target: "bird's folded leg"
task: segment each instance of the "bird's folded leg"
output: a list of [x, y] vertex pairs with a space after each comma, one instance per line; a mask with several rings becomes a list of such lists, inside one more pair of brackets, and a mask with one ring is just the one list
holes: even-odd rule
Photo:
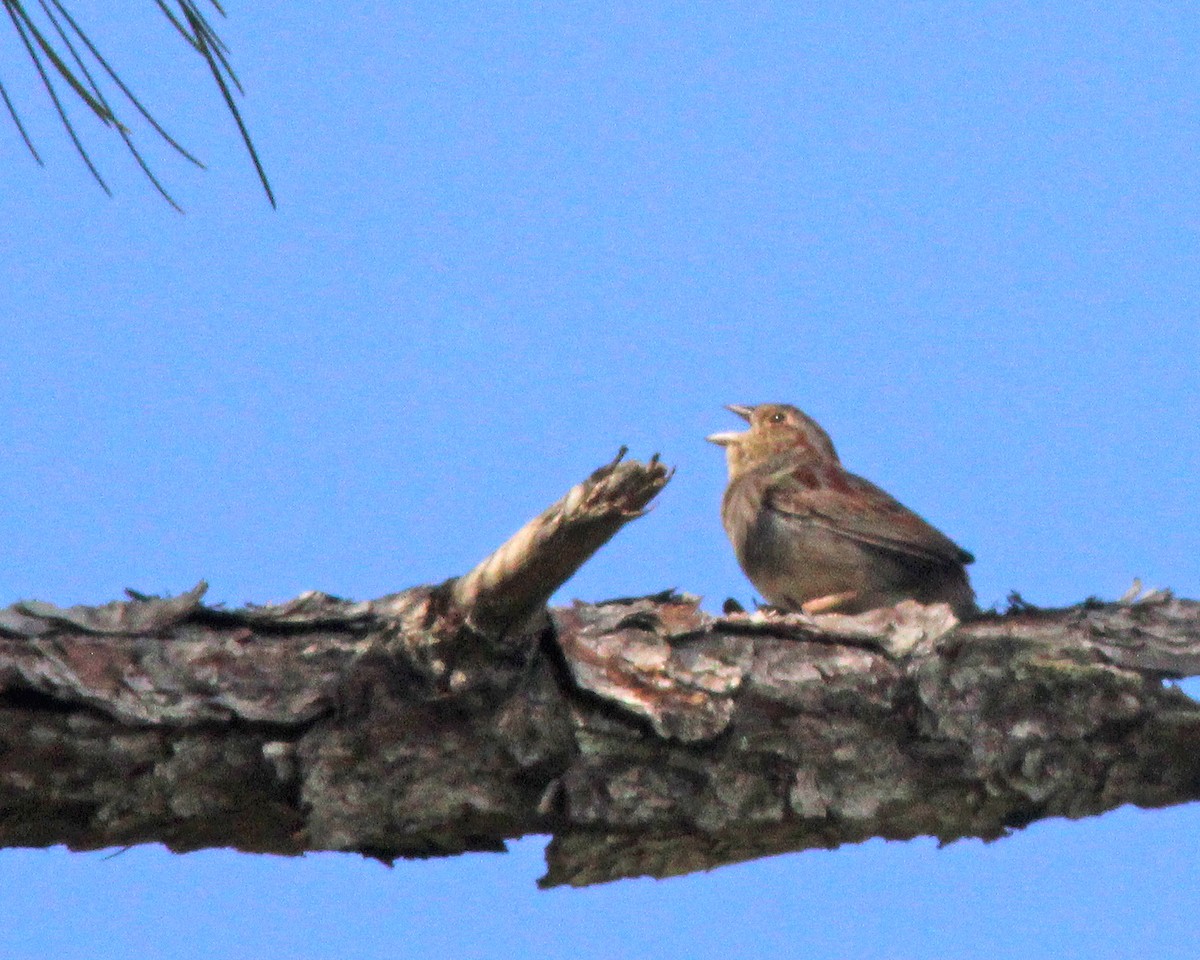
[[847, 591], [814, 598], [801, 604], [801, 611], [806, 614], [813, 614], [827, 612], [834, 610], [847, 602], [855, 599], [858, 595], [857, 591]]

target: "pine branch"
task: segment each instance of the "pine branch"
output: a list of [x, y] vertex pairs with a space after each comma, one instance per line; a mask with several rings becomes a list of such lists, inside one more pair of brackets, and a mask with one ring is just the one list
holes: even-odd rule
[[[34, 8], [22, 0], [2, 0], [3, 7], [63, 126], [91, 174], [107, 192], [108, 188], [79, 136], [66, 108], [71, 99], [83, 103], [88, 111], [117, 132], [151, 184], [174, 207], [180, 210], [133, 141], [131, 128], [124, 123], [101, 87], [101, 79], [88, 68], [89, 59], [170, 148], [198, 167], [205, 166], [168, 133], [123, 80], [61, 0], [37, 0], [45, 26], [30, 11]], [[203, 58], [234, 121], [269, 201], [274, 207], [275, 198], [262, 163], [229, 86], [242, 93], [241, 85], [233, 71], [224, 42], [217, 35], [194, 0], [172, 0], [179, 11], [173, 11], [167, 0], [154, 0], [157, 6], [194, 54]], [[0, 84], [0, 97], [27, 148], [40, 165], [41, 159], [6, 89]], [[65, 103], [55, 82], [65, 85]], [[222, 6], [212, 0], [213, 7], [224, 17]]]
[[596, 883], [634, 875], [668, 876], [786, 851], [830, 847], [874, 837], [997, 838], [1043, 817], [1088, 817], [1127, 803], [1154, 808], [1200, 798], [1200, 707], [1166, 680], [1200, 672], [1200, 604], [1164, 595], [1048, 611], [1023, 606], [959, 624], [945, 607], [910, 603], [854, 617], [757, 612], [710, 616], [691, 598], [670, 594], [530, 613], [584, 558], [650, 501], [669, 474], [655, 461], [609, 463], [467, 577], [358, 604], [311, 592], [283, 605], [227, 610], [202, 604], [204, 584], [182, 596], [67, 609], [26, 601], [0, 612], [0, 845], [93, 849], [159, 841], [177, 852], [215, 846], [281, 854], [340, 849], [384, 860], [502, 849], [508, 838], [549, 833], [547, 885]]

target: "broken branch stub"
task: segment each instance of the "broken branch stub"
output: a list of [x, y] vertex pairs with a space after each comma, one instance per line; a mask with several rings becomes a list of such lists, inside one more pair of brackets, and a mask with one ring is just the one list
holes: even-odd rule
[[672, 472], [655, 456], [647, 463], [623, 460], [626, 449], [622, 448], [615, 458], [572, 489], [563, 498], [523, 526], [516, 534], [467, 574], [452, 582], [451, 599], [475, 631], [495, 638], [518, 631], [543, 609], [552, 594], [628, 522], [644, 514], [647, 506], [670, 479]]

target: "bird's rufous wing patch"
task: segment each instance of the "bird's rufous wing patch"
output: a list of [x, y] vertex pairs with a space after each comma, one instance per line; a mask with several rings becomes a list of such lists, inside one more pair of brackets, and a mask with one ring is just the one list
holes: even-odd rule
[[796, 465], [774, 473], [764, 497], [764, 505], [793, 522], [813, 524], [867, 544], [944, 564], [965, 564], [973, 561], [973, 557], [926, 521], [869, 481], [838, 468], [821, 465]]

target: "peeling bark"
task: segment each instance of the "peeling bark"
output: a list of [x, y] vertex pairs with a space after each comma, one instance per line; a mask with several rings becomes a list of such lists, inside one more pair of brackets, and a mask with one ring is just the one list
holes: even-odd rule
[[0, 612], [0, 844], [86, 850], [156, 841], [180, 852], [214, 846], [280, 854], [342, 849], [385, 860], [503, 849], [506, 839], [549, 833], [547, 885], [596, 883], [635, 875], [669, 876], [777, 853], [885, 837], [996, 838], [1046, 816], [1091, 816], [1127, 803], [1154, 808], [1200, 797], [1200, 706], [1164, 680], [1200, 673], [1200, 603], [1163, 596], [1045, 611], [1022, 606], [959, 624], [947, 607], [907, 603], [857, 616], [702, 612], [694, 598], [671, 594], [540, 611], [552, 591], [654, 496], [670, 476], [660, 464], [613, 461], [462, 579], [357, 604], [310, 592], [285, 605], [228, 610], [202, 605], [203, 585], [179, 597], [66, 609], [27, 601]]

